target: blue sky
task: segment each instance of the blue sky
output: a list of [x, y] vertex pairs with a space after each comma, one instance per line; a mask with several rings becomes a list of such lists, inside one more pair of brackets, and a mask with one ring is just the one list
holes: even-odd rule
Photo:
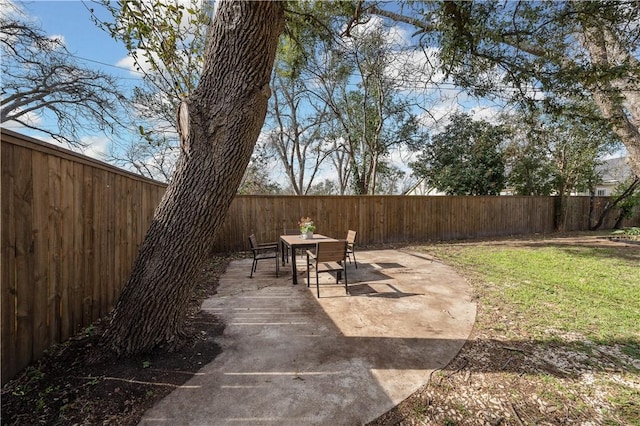
[[[96, 62], [90, 62], [82, 61], [94, 68], [101, 68], [112, 74], [128, 78], [133, 78], [129, 71], [115, 67], [118, 62], [128, 55], [123, 45], [114, 40], [107, 32], [99, 28], [92, 22], [88, 8], [95, 7], [90, 1], [84, 2], [76, 0], [65, 1], [50, 0], [18, 2], [41, 26], [46, 35], [63, 35], [68, 50], [73, 54], [79, 57], [88, 59]], [[104, 66], [97, 62], [104, 63], [110, 66]]]
[[[96, 70], [101, 70], [119, 79], [120, 84], [131, 88], [141, 81], [130, 69], [117, 64], [127, 57], [127, 51], [123, 45], [112, 38], [109, 33], [96, 26], [91, 19], [89, 8], [101, 9], [90, 1], [83, 2], [78, 0], [63, 1], [55, 0], [42, 0], [38, 1], [16, 1], [15, 4], [19, 6], [47, 36], [61, 36], [69, 52], [73, 55], [80, 66]], [[83, 134], [83, 142], [91, 144], [83, 152], [88, 155], [98, 158], [103, 159], [108, 149], [110, 141], [107, 135]], [[21, 128], [16, 130], [43, 140], [56, 143], [40, 133]], [[55, 120], [45, 118], [43, 125], [48, 128], [57, 126]]]
[[[46, 35], [62, 37], [67, 48], [79, 64], [92, 69], [99, 69], [118, 78], [121, 84], [131, 88], [141, 81], [125, 64], [128, 52], [123, 45], [112, 38], [109, 33], [97, 27], [91, 20], [90, 7], [100, 11], [102, 7], [90, 1], [66, 0], [14, 1], [36, 22]], [[464, 95], [445, 91], [444, 96], [436, 98], [434, 104], [424, 105], [436, 117], [445, 116], [454, 109], [465, 109], [472, 112], [478, 118], [490, 119], [501, 106], [494, 103], [470, 98]], [[85, 154], [101, 158], [103, 153], [107, 152], [111, 139], [105, 135], [87, 134], [83, 141], [90, 144], [88, 149], [84, 150]], [[401, 158], [403, 153], [393, 153], [394, 161], [400, 164], [408, 160]], [[398, 26], [401, 35], [410, 39], [410, 31]], [[42, 136], [22, 129], [15, 129], [45, 140]], [[110, 21], [112, 17], [103, 11], [103, 18]], [[46, 126], [55, 127], [53, 121]]]
[[[84, 1], [74, 0], [67, 1], [53, 0], [17, 2], [36, 22], [48, 36], [61, 36], [69, 51], [75, 56], [78, 63], [93, 69], [100, 69], [114, 76], [119, 77], [122, 84], [132, 86], [139, 82], [135, 75], [126, 67], [123, 62], [127, 57], [127, 51], [122, 44], [116, 41], [105, 31], [99, 28], [92, 22], [89, 8], [101, 10], [100, 6], [93, 3], [89, 0]], [[453, 108], [458, 108], [463, 104], [478, 108], [476, 102], [471, 102], [468, 98], [458, 95], [445, 99], [439, 98], [439, 103], [430, 106], [430, 112], [435, 116], [445, 115]], [[90, 144], [88, 149], [84, 150], [85, 154], [101, 158], [101, 153], [107, 152], [110, 142], [109, 138], [104, 135], [86, 135], [85, 142]], [[404, 154], [397, 152], [393, 152], [394, 162], [402, 163], [407, 160], [402, 158]], [[400, 37], [410, 38], [409, 30], [398, 27]], [[490, 108], [476, 113], [492, 115], [494, 111]], [[111, 16], [106, 14], [103, 19], [112, 20]], [[54, 122], [47, 126], [56, 126]], [[120, 68], [116, 65], [123, 63]]]

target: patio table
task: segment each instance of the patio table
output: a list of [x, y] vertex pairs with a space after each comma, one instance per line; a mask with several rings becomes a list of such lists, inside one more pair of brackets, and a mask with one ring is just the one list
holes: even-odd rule
[[309, 239], [302, 239], [300, 235], [281, 235], [280, 239], [282, 258], [282, 265], [285, 266], [285, 246], [289, 248], [291, 255], [292, 275], [293, 285], [297, 284], [296, 250], [297, 249], [313, 248], [318, 241], [337, 241], [336, 239], [319, 234], [313, 234], [313, 238]]

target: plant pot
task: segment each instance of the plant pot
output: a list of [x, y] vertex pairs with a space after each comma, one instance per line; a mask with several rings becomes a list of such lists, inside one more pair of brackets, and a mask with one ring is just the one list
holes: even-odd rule
[[304, 239], [313, 239], [313, 232], [308, 232], [304, 233], [301, 233], [301, 238]]

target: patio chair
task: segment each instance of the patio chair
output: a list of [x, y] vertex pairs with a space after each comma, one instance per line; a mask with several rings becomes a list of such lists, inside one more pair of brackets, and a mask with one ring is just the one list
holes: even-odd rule
[[357, 232], [352, 230], [348, 231], [346, 242], [347, 240], [347, 251], [346, 255], [349, 260], [349, 263], [351, 263], [351, 256], [353, 256], [353, 261], [355, 265], [355, 266], [357, 270], [357, 263], [354, 250], [354, 246], [356, 238]]
[[319, 281], [319, 273], [326, 272], [336, 272], [336, 284], [338, 284], [341, 273], [344, 277], [345, 292], [349, 295], [347, 279], [346, 261], [346, 256], [347, 244], [346, 240], [339, 240], [337, 241], [326, 241], [316, 243], [315, 253], [310, 250], [306, 250], [307, 268], [307, 286], [310, 287], [310, 272], [311, 268], [315, 269], [317, 293], [317, 297], [320, 298]]
[[259, 244], [254, 234], [251, 234], [249, 237], [250, 244], [253, 256], [253, 260], [250, 277], [251, 278], [253, 277], [253, 273], [257, 270], [257, 264], [259, 260], [270, 259], [275, 259], [276, 271], [276, 278], [279, 274], [279, 243], [275, 242], [271, 243], [265, 243]]

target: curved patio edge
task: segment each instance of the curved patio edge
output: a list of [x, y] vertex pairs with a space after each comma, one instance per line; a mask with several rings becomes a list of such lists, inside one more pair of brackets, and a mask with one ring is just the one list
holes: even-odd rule
[[199, 371], [197, 375], [146, 412], [140, 424], [179, 424], [202, 425], [240, 424], [310, 424], [343, 425], [364, 424], [382, 415], [427, 383], [433, 370], [443, 368], [455, 357], [471, 333], [476, 314], [476, 307], [469, 284], [450, 267], [422, 253], [393, 250], [357, 251], [358, 269], [349, 264], [347, 271], [350, 295], [345, 294], [344, 285], [328, 274], [320, 275], [320, 299], [315, 296], [315, 276], [310, 289], [306, 285], [305, 267], [302, 257], [298, 257], [299, 285], [292, 285], [291, 270], [283, 266], [277, 279], [274, 266], [267, 263], [259, 265], [253, 279], [249, 278], [251, 259], [233, 261], [220, 280], [218, 294], [203, 303], [202, 309], [220, 316], [226, 324], [225, 332], [217, 341], [223, 348], [222, 354]]

